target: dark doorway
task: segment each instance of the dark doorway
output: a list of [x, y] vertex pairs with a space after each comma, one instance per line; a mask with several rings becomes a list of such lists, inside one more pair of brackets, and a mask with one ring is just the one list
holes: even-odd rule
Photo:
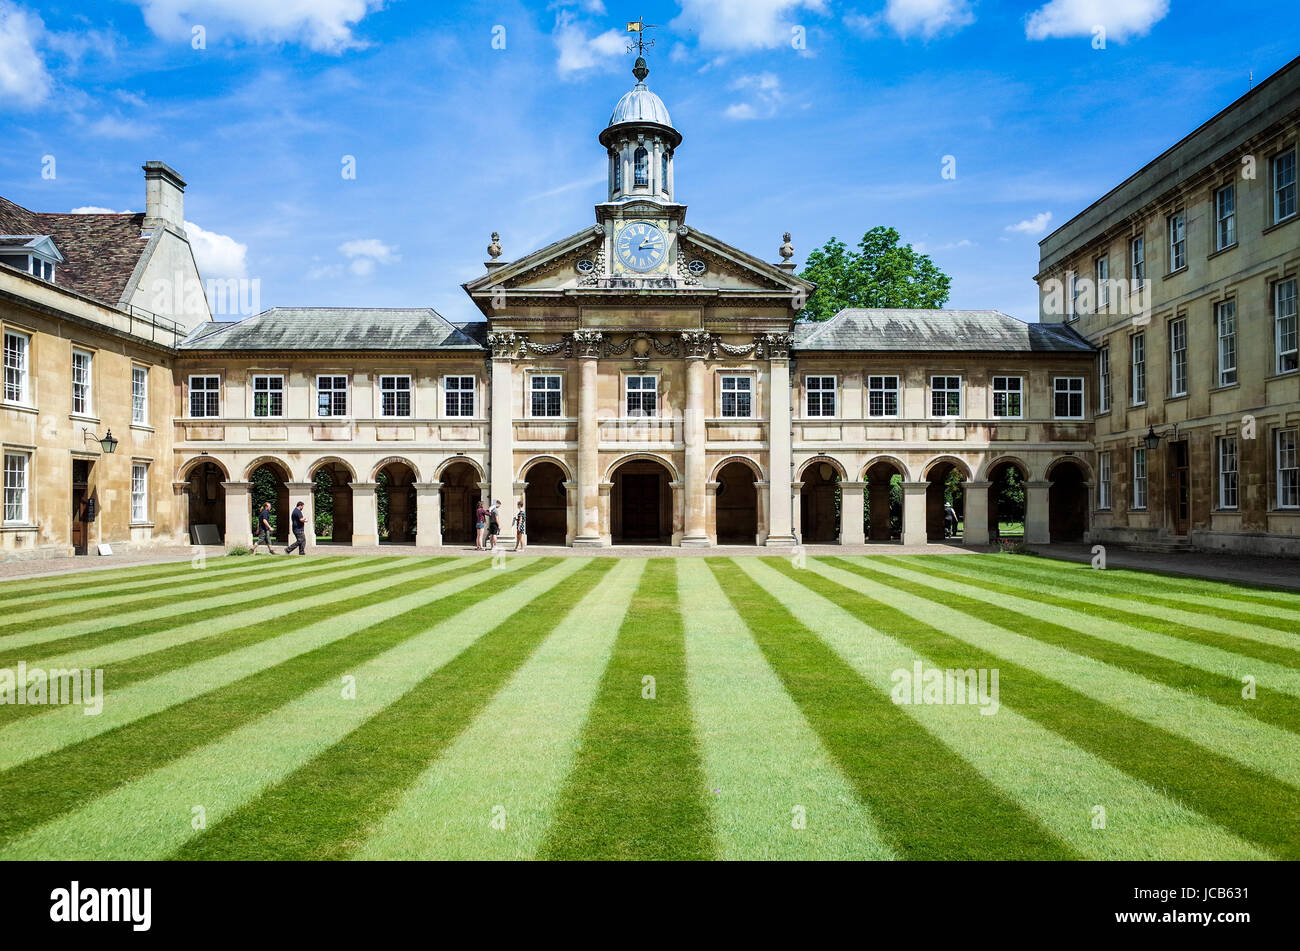
[[353, 531], [353, 521], [352, 474], [346, 466], [339, 462], [325, 462], [316, 468], [312, 477], [314, 485], [314, 512], [317, 544], [325, 543], [351, 545]]
[[225, 492], [223, 484], [228, 478], [224, 470], [214, 462], [206, 461], [191, 467], [187, 480], [188, 516], [191, 544], [200, 544], [194, 527], [204, 525], [215, 526], [219, 536], [223, 541], [225, 537]]
[[614, 544], [667, 544], [672, 537], [671, 519], [672, 507], [669, 484], [672, 478], [664, 466], [652, 460], [631, 460], [618, 467], [613, 474], [610, 502], [611, 537]]
[[880, 460], [866, 470], [867, 494], [864, 510], [865, 514], [864, 535], [868, 541], [887, 542], [901, 537], [903, 512], [902, 472], [890, 461]]
[[414, 542], [416, 530], [416, 475], [412, 467], [400, 460], [395, 460], [381, 467], [376, 474], [376, 501], [377, 519], [381, 543], [406, 544]]
[[567, 540], [567, 495], [563, 483], [565, 479], [563, 470], [554, 463], [543, 461], [535, 464], [528, 469], [526, 475], [525, 504], [528, 544], [555, 545], [565, 545]]
[[929, 484], [926, 493], [927, 542], [942, 542], [946, 539], [960, 537], [960, 529], [964, 515], [964, 489], [965, 473], [955, 464], [946, 460], [941, 460], [930, 467], [925, 477]]
[[1085, 476], [1080, 466], [1072, 461], [1064, 460], [1054, 465], [1049, 474], [1050, 483], [1049, 494], [1049, 532], [1051, 542], [1063, 542], [1080, 541], [1085, 537], [1088, 523], [1088, 495]]
[[88, 551], [90, 528], [90, 483], [93, 460], [74, 458], [72, 468], [72, 523], [71, 540], [75, 555], [86, 555]]
[[659, 538], [659, 488], [660, 478], [658, 474], [627, 474], [622, 479], [622, 533], [625, 539], [652, 540]]
[[1170, 459], [1170, 473], [1171, 525], [1175, 535], [1183, 536], [1188, 534], [1190, 527], [1190, 488], [1189, 445], [1186, 439], [1169, 443]]
[[715, 511], [718, 544], [739, 545], [757, 545], [758, 523], [758, 500], [754, 471], [743, 462], [736, 461], [726, 464], [719, 472]]
[[250, 474], [252, 510], [247, 514], [250, 526], [254, 525], [254, 516], [266, 501], [271, 503], [273, 515], [272, 522], [275, 540], [281, 543], [286, 543], [288, 538], [290, 518], [289, 492], [287, 484], [290, 480], [289, 469], [273, 459], [260, 465]]
[[800, 502], [801, 506], [801, 540], [806, 543], [834, 543], [839, 539], [840, 499], [839, 474], [835, 467], [828, 462], [815, 461], [803, 470]]
[[442, 537], [444, 545], [473, 544], [475, 540], [475, 514], [480, 491], [478, 487], [479, 479], [477, 471], [469, 463], [460, 462], [449, 465], [445, 468], [440, 479], [442, 486]]
[[989, 537], [992, 542], [1005, 537], [1023, 537], [1026, 501], [1024, 484], [1027, 480], [1027, 473], [1016, 461], [1006, 460], [998, 463], [989, 470], [989, 480], [987, 512]]

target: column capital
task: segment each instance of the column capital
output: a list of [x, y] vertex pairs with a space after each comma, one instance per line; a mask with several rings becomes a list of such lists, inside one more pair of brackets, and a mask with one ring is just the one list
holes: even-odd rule
[[928, 481], [909, 482], [904, 481], [899, 484], [904, 490], [921, 491], [928, 490], [932, 483]]
[[759, 358], [766, 357], [774, 362], [778, 360], [788, 360], [793, 338], [792, 333], [785, 332], [781, 333], [768, 333], [755, 336], [755, 343], [756, 354]]
[[434, 481], [436, 482], [420, 483], [421, 482], [413, 483], [413, 486], [418, 492], [423, 491], [437, 491], [442, 489], [443, 483]]
[[513, 331], [490, 331], [487, 335], [487, 342], [491, 352], [491, 356], [494, 361], [510, 361], [520, 353], [522, 347], [526, 347], [527, 336]]
[[284, 484], [290, 492], [299, 492], [314, 491], [315, 487], [315, 482], [288, 482]]
[[963, 481], [960, 486], [965, 490], [968, 489], [986, 489], [992, 486], [992, 482], [988, 481]]
[[229, 482], [222, 482], [221, 485], [226, 491], [237, 491], [246, 490], [251, 487], [251, 482], [243, 481], [231, 481]]
[[1027, 480], [1022, 483], [1027, 489], [1043, 489], [1050, 488], [1051, 482], [1047, 480]]
[[350, 485], [354, 492], [359, 490], [364, 493], [367, 492], [374, 492], [378, 487], [378, 482], [352, 482]]
[[708, 331], [700, 330], [687, 330], [679, 333], [685, 350], [686, 359], [701, 359], [712, 355], [715, 348], [715, 342], [714, 335]]
[[842, 489], [859, 490], [865, 490], [869, 484], [864, 481], [842, 481], [838, 483]]
[[600, 357], [604, 339], [603, 332], [592, 330], [574, 330], [571, 335], [578, 359], [595, 359]]

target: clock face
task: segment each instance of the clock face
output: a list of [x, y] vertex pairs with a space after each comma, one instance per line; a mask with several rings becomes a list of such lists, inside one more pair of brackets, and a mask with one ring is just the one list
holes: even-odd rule
[[632, 221], [625, 225], [619, 232], [615, 239], [615, 252], [618, 259], [629, 270], [640, 272], [649, 272], [659, 267], [665, 262], [667, 255], [667, 238], [664, 232], [649, 221]]

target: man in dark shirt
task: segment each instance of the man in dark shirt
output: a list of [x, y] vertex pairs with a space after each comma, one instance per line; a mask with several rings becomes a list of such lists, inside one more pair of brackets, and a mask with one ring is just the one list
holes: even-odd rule
[[255, 555], [259, 541], [264, 546], [269, 554], [274, 554], [274, 548], [271, 539], [272, 530], [271, 517], [271, 507], [269, 502], [265, 502], [257, 514], [257, 532], [255, 536], [251, 552]]
[[305, 517], [303, 512], [304, 502], [299, 502], [292, 511], [291, 516], [292, 528], [295, 540], [293, 544], [286, 548], [286, 554], [291, 554], [296, 547], [301, 555], [305, 555], [306, 551], [305, 524]]

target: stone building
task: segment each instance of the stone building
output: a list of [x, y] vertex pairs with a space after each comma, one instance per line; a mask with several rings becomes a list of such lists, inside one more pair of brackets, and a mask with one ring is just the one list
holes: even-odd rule
[[1297, 365], [1297, 282], [1300, 277], [1300, 226], [1297, 222], [1297, 131], [1300, 126], [1300, 63], [1298, 58], [1209, 120], [1042, 241], [1039, 280], [1042, 321], [1073, 327], [1099, 349], [1098, 383], [1088, 413], [1095, 426], [1097, 476], [1092, 505], [1092, 536], [1099, 541], [1166, 548], [1189, 547], [1300, 555], [1300, 370]]

